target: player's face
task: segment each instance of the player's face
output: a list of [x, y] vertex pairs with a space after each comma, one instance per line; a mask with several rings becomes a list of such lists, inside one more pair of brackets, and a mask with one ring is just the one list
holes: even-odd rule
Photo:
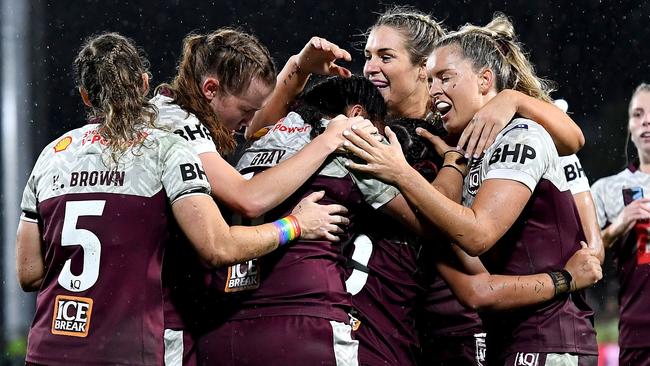
[[433, 99], [434, 108], [441, 114], [444, 127], [450, 134], [460, 134], [484, 103], [479, 87], [479, 76], [473, 69], [471, 61], [464, 58], [456, 46], [450, 45], [438, 48], [432, 53], [427, 62], [427, 72], [431, 82], [429, 94]]
[[369, 36], [364, 50], [365, 62], [363, 70], [364, 76], [370, 80], [379, 90], [387, 104], [388, 109], [393, 115], [409, 109], [408, 104], [417, 103], [417, 99], [422, 97], [427, 86], [425, 71], [423, 65], [414, 65], [411, 61], [410, 56], [405, 47], [405, 40], [401, 33], [394, 28], [387, 26], [380, 26], [373, 29]]
[[629, 129], [632, 141], [639, 150], [650, 152], [650, 92], [646, 91], [642, 91], [637, 93], [632, 99], [629, 110]]
[[227, 94], [219, 95], [210, 102], [211, 107], [217, 115], [221, 123], [230, 130], [236, 131], [249, 125], [256, 111], [263, 107], [272, 91], [273, 87], [268, 85], [256, 78], [252, 80], [250, 87], [239, 95], [233, 95]]

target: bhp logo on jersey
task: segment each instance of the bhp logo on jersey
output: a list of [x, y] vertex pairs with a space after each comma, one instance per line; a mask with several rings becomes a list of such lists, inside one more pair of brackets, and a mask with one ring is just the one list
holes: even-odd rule
[[228, 276], [226, 280], [225, 292], [234, 292], [257, 289], [259, 287], [260, 279], [259, 266], [258, 268], [257, 259], [253, 259], [246, 262], [229, 267], [228, 272]]
[[512, 147], [508, 144], [503, 144], [505, 145], [499, 147], [495, 150], [490, 158], [489, 163], [490, 165], [497, 162], [505, 162], [509, 160], [514, 163], [524, 164], [527, 159], [534, 159], [536, 156], [536, 152], [534, 148], [528, 145], [516, 143], [514, 147]]
[[63, 335], [77, 337], [85, 337], [88, 335], [91, 317], [92, 308], [93, 304], [93, 300], [89, 298], [58, 295], [55, 300], [51, 333], [58, 335]]
[[585, 174], [584, 175], [584, 170], [578, 162], [577, 162], [564, 166], [564, 171], [567, 182], [573, 181], [574, 180], [578, 178], [582, 178]]
[[192, 163], [186, 163], [180, 165], [181, 176], [183, 181], [187, 181], [196, 179], [207, 180], [207, 176], [205, 172], [198, 163], [190, 164]]

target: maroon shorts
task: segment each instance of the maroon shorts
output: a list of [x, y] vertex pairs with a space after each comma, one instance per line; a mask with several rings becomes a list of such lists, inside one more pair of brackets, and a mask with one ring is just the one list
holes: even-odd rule
[[347, 324], [316, 317], [302, 316], [278, 316], [239, 320], [232, 320], [201, 336], [197, 343], [197, 365], [227, 366], [320, 365], [358, 365], [358, 341], [351, 339], [351, 327]]
[[[503, 364], [505, 366], [563, 366], [567, 365], [574, 366], [598, 366], [598, 355], [576, 355], [565, 353], [561, 354], [553, 353], [527, 353], [521, 352], [507, 356]], [[624, 366], [629, 364], [620, 364]]]
[[461, 336], [437, 337], [424, 341], [426, 345], [423, 350], [422, 366], [481, 366], [486, 365], [486, 352], [485, 333], [478, 333], [473, 335]]
[[619, 352], [619, 365], [650, 366], [650, 348], [621, 348]]

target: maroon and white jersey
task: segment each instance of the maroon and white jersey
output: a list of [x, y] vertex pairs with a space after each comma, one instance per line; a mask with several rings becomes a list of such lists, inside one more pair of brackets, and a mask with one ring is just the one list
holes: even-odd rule
[[[315, 316], [343, 322], [349, 321], [350, 296], [346, 291], [344, 281], [345, 261], [341, 252], [341, 244], [327, 241], [312, 241], [298, 240], [261, 258], [238, 264], [216, 273], [215, 288], [236, 300], [230, 319], [247, 319], [263, 316], [296, 315]], [[314, 191], [325, 190], [325, 197], [318, 203], [325, 204], [337, 203], [348, 207], [352, 224], [345, 228], [346, 232], [340, 235], [343, 243], [356, 234], [354, 222], [356, 215], [382, 206], [398, 195], [397, 189], [364, 175], [349, 171], [345, 166], [346, 157], [333, 156], [326, 161], [321, 169], [294, 194], [278, 207], [253, 222], [270, 222], [289, 214], [303, 197]], [[244, 152], [236, 168], [241, 172], [250, 175], [273, 166], [292, 155], [310, 141], [308, 128], [298, 114], [291, 113]]]
[[160, 94], [158, 94], [149, 101], [155, 105], [159, 112], [157, 122], [157, 126], [165, 130], [169, 130], [185, 139], [192, 147], [197, 154], [209, 152], [218, 153], [209, 131], [194, 114], [186, 111], [176, 104], [172, 103], [173, 98]]
[[579, 158], [574, 154], [560, 157], [560, 163], [562, 166], [563, 171], [570, 190], [573, 195], [584, 192], [590, 191], [590, 187], [587, 175], [585, 173]]
[[98, 364], [161, 365], [163, 361], [163, 297], [161, 281], [161, 263], [172, 217], [169, 203], [194, 194], [209, 195], [209, 185], [198, 158], [185, 141], [172, 134], [157, 130], [147, 130], [142, 136], [144, 142], [123, 155], [117, 168], [110, 162], [111, 157], [97, 131], [98, 124], [90, 124], [66, 134], [48, 145], [41, 154], [28, 181], [22, 200], [23, 220], [37, 222], [41, 231], [46, 271], [37, 299], [35, 318], [29, 333], [26, 361], [47, 365]]
[[418, 274], [417, 251], [413, 235], [403, 228], [393, 219], [382, 213], [377, 213], [361, 218], [360, 229], [364, 234], [358, 236], [346, 249], [346, 255], [351, 263], [347, 271], [346, 288], [352, 294], [353, 314], [360, 322], [355, 335], [359, 342], [359, 359], [361, 365], [417, 365], [420, 345], [415, 323], [415, 312], [424, 290]]
[[[488, 179], [504, 179], [517, 181], [527, 186], [532, 193], [528, 203], [512, 226], [481, 259], [490, 273], [508, 275], [524, 275], [542, 273], [563, 268], [568, 259], [580, 248], [580, 242], [584, 237], [574, 200], [570, 192], [553, 142], [549, 134], [536, 122], [517, 117], [501, 132], [482, 158], [472, 163], [463, 188], [463, 203], [470, 207], [482, 182]], [[487, 335], [488, 358], [498, 360], [517, 352], [598, 354], [593, 326], [593, 312], [586, 303], [582, 293], [573, 293], [561, 296], [541, 304], [511, 311], [481, 314]]]
[[[637, 221], [634, 228], [625, 236], [615, 243], [612, 250], [618, 269], [620, 285], [619, 294], [620, 315], [619, 322], [619, 345], [623, 348], [645, 348], [650, 347], [650, 315], [648, 311], [650, 300], [647, 296], [647, 292], [650, 287], [650, 223], [646, 221]], [[650, 190], [650, 175], [638, 170], [638, 163], [628, 165], [628, 168], [615, 175], [602, 178], [593, 184], [592, 192], [598, 215], [598, 220], [601, 228], [607, 227], [622, 211], [627, 203], [633, 199], [647, 197]], [[624, 190], [634, 190], [638, 193], [638, 197], [629, 197], [626, 202]]]

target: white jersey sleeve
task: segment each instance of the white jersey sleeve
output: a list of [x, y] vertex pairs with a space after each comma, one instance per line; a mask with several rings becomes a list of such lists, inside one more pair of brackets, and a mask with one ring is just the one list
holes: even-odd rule
[[573, 195], [580, 193], [585, 192], [590, 190], [589, 182], [580, 161], [577, 156], [574, 154], [568, 156], [560, 157], [560, 161], [566, 180]]
[[[526, 185], [533, 192], [539, 180], [544, 177], [550, 178], [556, 185], [560, 185], [560, 190], [566, 190], [565, 180], [561, 175], [556, 149], [550, 136], [542, 127], [533, 121], [520, 118], [517, 118], [498, 135], [494, 143], [487, 151], [483, 159], [484, 179], [505, 179], [518, 181]], [[548, 177], [550, 172], [554, 177]], [[557, 175], [561, 178], [559, 183]]]
[[607, 200], [607, 188], [606, 184], [608, 179], [604, 178], [595, 182], [591, 188], [593, 198], [596, 209], [598, 222], [601, 229], [607, 226], [610, 221], [608, 217], [607, 206], [606, 202]]
[[172, 99], [166, 96], [161, 95], [157, 95], [150, 100], [157, 108], [159, 112], [156, 126], [174, 133], [186, 140], [197, 154], [208, 153], [218, 153], [216, 146], [208, 130], [195, 115], [186, 111], [179, 106], [172, 103]]
[[170, 202], [173, 203], [180, 198], [195, 194], [210, 194], [210, 187], [207, 176], [197, 155], [192, 148], [187, 142], [176, 136], [170, 134], [162, 135], [158, 138], [161, 150], [161, 159], [160, 157], [162, 175], [161, 176], [162, 183]]

